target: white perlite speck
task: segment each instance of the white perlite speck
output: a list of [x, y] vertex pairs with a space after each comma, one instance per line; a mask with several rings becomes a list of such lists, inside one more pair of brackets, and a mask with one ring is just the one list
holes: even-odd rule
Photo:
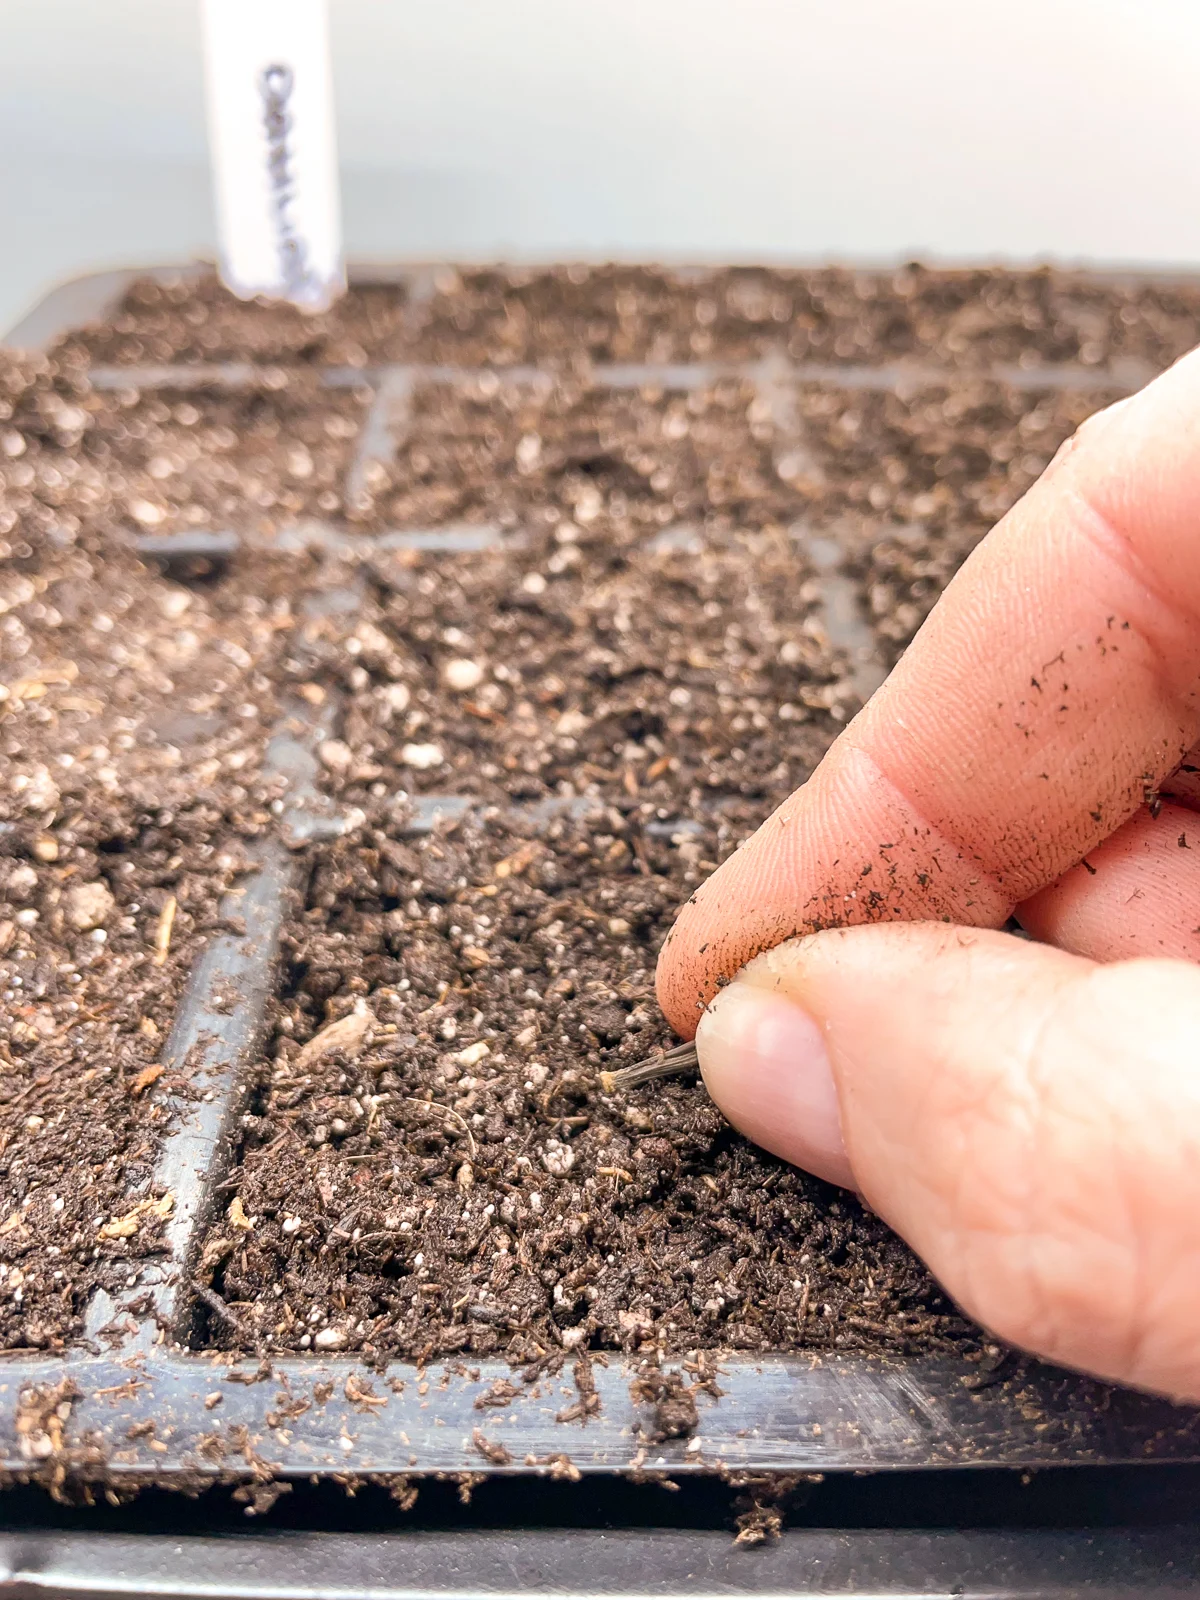
[[479, 686], [484, 676], [484, 669], [479, 663], [468, 658], [456, 658], [447, 662], [443, 670], [443, 676], [447, 686], [458, 692], [467, 692]]
[[441, 764], [443, 760], [443, 753], [441, 745], [436, 743], [420, 744], [405, 744], [401, 751], [401, 760], [406, 765], [419, 770], [426, 770]]
[[575, 1159], [574, 1151], [569, 1145], [565, 1145], [556, 1140], [548, 1140], [542, 1154], [543, 1165], [550, 1174], [557, 1177], [565, 1177], [573, 1167]]

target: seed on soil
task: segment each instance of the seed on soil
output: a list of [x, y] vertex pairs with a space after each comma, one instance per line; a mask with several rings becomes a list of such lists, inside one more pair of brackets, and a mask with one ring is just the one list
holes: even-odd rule
[[361, 1050], [376, 1019], [366, 1005], [360, 1002], [345, 1016], [331, 1022], [310, 1040], [299, 1053], [295, 1064], [299, 1070], [306, 1070], [332, 1051], [351, 1058]]
[[695, 1045], [687, 1042], [615, 1071], [604, 1071], [599, 1074], [600, 1087], [608, 1094], [635, 1087], [661, 1077], [691, 1073], [698, 1070], [698, 1059]]

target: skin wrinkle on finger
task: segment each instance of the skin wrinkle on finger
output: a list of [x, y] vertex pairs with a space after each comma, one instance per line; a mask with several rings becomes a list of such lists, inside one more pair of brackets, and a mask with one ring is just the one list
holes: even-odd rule
[[[967, 1310], [1002, 1338], [1046, 1350], [1059, 1348], [1058, 1332], [1052, 1328], [1053, 1283], [1037, 1270], [1039, 1229], [1050, 1214], [1044, 1097], [1032, 1071], [1051, 1022], [1055, 996], [1037, 974], [1021, 987], [1013, 1005], [1017, 1031], [1010, 1051], [994, 1058], [980, 1053], [964, 1073], [956, 1018], [960, 994], [975, 987], [977, 937], [956, 933], [953, 938], [963, 960], [942, 969], [933, 959], [922, 1022], [928, 1065], [921, 1075], [901, 1148], [907, 1152], [908, 1185], [902, 1219], [889, 1214], [897, 1159], [876, 1143], [856, 1166], [889, 1175], [887, 1190], [865, 1183], [867, 1200], [902, 1231], [919, 1252], [930, 1256]], [[852, 1085], [870, 1072], [870, 1063], [838, 1060], [842, 1090], [853, 1097]], [[1016, 1260], [1007, 1260], [1016, 1241]]]
[[1149, 954], [1200, 962], [1200, 822], [1194, 810], [1165, 800], [1156, 817], [1145, 807], [1086, 856], [1087, 866], [1080, 865], [1016, 909], [1020, 922], [1035, 938], [1096, 960], [1113, 961]]
[[1160, 786], [1160, 793], [1195, 811], [1200, 811], [1200, 749], [1194, 746], [1185, 755], [1179, 766]]
[[[1200, 595], [1181, 608], [1179, 598], [1142, 554], [1133, 540], [1096, 501], [1086, 487], [1072, 480], [1066, 487], [1066, 492], [1081, 512], [1077, 526], [1091, 541], [1097, 554], [1104, 550], [1135, 586], [1152, 597], [1165, 616], [1178, 618], [1182, 609], [1182, 619], [1189, 632], [1200, 627]], [[1165, 668], [1173, 663], [1173, 657], [1168, 650], [1160, 650], [1157, 656]], [[1194, 704], [1198, 696], [1194, 680], [1190, 686], [1190, 701]], [[1163, 682], [1169, 692], [1179, 692], [1179, 687]]]
[[[1086, 1082], [1080, 1081], [1081, 1051], [1100, 1016], [1112, 1011], [1112, 969], [1094, 967], [1062, 990], [1032, 1068], [1043, 1080], [1043, 1131], [1050, 1174], [1075, 1175], [1076, 1182], [1063, 1190], [1048, 1184], [1044, 1214], [1061, 1214], [1065, 1225], [1056, 1231], [1032, 1229], [1031, 1267], [1039, 1273], [1050, 1314], [1045, 1330], [1032, 1333], [1052, 1356], [1080, 1366], [1080, 1328], [1097, 1341], [1097, 1357], [1108, 1371], [1142, 1386], [1161, 1386], [1162, 1357], [1154, 1348], [1164, 1329], [1179, 1321], [1177, 1307], [1156, 1311], [1156, 1287], [1163, 1263], [1154, 1261], [1155, 1241], [1161, 1234], [1163, 1198], [1173, 1192], [1164, 1170], [1155, 1171], [1155, 1161], [1170, 1167], [1172, 1122], [1185, 1108], [1147, 1099], [1140, 1072], [1113, 1073], [1102, 1093], [1088, 1095]], [[1139, 1028], [1146, 1000], [1138, 995], [1132, 1021]], [[1064, 1082], [1061, 1064], [1065, 1059], [1076, 1068], [1074, 1081]], [[1063, 1289], [1075, 1287], [1077, 1304], [1064, 1303]], [[1091, 1041], [1098, 1054], [1108, 1041], [1098, 1036]], [[1081, 1257], [1090, 1263], [1088, 1273], [1076, 1270]], [[1103, 1285], [1102, 1305], [1096, 1306], [1096, 1284]], [[1138, 963], [1144, 977], [1152, 964]], [[1194, 1277], [1187, 1288], [1194, 1303]]]
[[1200, 489], [1192, 465], [1200, 455], [1200, 352], [1194, 350], [1135, 396], [1117, 425], [1111, 424], [1097, 434], [1095, 454], [1102, 460], [1102, 468], [1090, 477], [1087, 494], [1090, 503], [1132, 543], [1149, 569], [1159, 575], [1167, 593], [1191, 595], [1190, 608], [1200, 615], [1200, 549], [1194, 539]]
[[[1094, 1189], [1079, 1191], [1081, 1239], [1091, 1227], [1094, 1248], [1102, 1243], [1094, 1218], [1107, 1216], [1108, 1264], [1095, 1263], [1094, 1276], [1106, 1291], [1098, 1307], [1090, 1282], [1081, 1294], [1080, 1324], [1090, 1312], [1094, 1321], [1083, 1337], [1095, 1339], [1105, 1370], [1142, 1386], [1199, 1391], [1194, 1335], [1200, 1267], [1200, 1243], [1189, 1223], [1196, 1213], [1196, 1130], [1200, 1125], [1200, 1102], [1187, 1074], [1180, 1074], [1173, 1061], [1146, 1059], [1147, 1018], [1170, 1012], [1170, 983], [1158, 1007], [1150, 984], [1167, 963], [1138, 962], [1097, 969], [1073, 993], [1074, 1015], [1063, 1014], [1059, 1054], [1068, 1049], [1079, 1064], [1075, 1100], [1105, 1122], [1084, 1132]], [[1087, 1041], [1096, 1060], [1106, 1051], [1115, 1062], [1102, 1095], [1088, 1095], [1087, 1064], [1079, 1058], [1081, 1041]], [[1123, 984], [1135, 992], [1113, 1024], [1113, 989]], [[1073, 1256], [1066, 1252], [1061, 1270], [1069, 1284]], [[1088, 1364], [1077, 1352], [1070, 1358], [1073, 1365]], [[1054, 1075], [1061, 1099], [1068, 1088]], [[1104, 1160], [1104, 1138], [1111, 1156]]]
[[[977, 1262], [971, 1297], [1000, 1336], [1043, 1353], [1050, 1359], [1079, 1364], [1079, 1330], [1088, 1320], [1088, 1307], [1078, 1308], [1078, 1300], [1090, 1301], [1089, 1287], [1074, 1282], [1079, 1263], [1105, 1260], [1106, 1308], [1117, 1324], [1109, 1335], [1110, 1365], [1126, 1367], [1134, 1318], [1138, 1241], [1130, 1222], [1128, 1205], [1103, 1228], [1096, 1224], [1104, 1214], [1087, 1194], [1062, 1189], [1062, 1177], [1099, 1166], [1116, 1175], [1115, 1144], [1109, 1128], [1100, 1142], [1081, 1131], [1094, 1108], [1060, 1104], [1053, 1063], [1062, 1058], [1054, 1038], [1075, 985], [1089, 983], [1092, 974], [1084, 971], [1065, 988], [1051, 991], [1021, 1029], [989, 1126], [982, 1126], [960, 1176], [965, 1191], [977, 1186], [990, 1169], [995, 1183], [1003, 1169], [1023, 1174], [1021, 1201], [989, 1231], [990, 1250], [975, 1249], [967, 1239], [959, 1242], [965, 1263]], [[1063, 1160], [1063, 1151], [1074, 1143], [1087, 1150], [1082, 1166]], [[1013, 1010], [1025, 1020], [1019, 999]], [[1122, 1284], [1132, 1267], [1135, 1281]], [[1009, 1153], [996, 1160], [1005, 1144]]]
[[[1114, 1106], [1109, 1108], [1108, 1129], [1109, 1148], [1112, 1153], [1113, 1194], [1120, 1207], [1120, 1219], [1124, 1226], [1123, 1236], [1127, 1243], [1130, 1278], [1126, 1316], [1127, 1332], [1120, 1351], [1123, 1367], [1135, 1383], [1147, 1366], [1147, 1340], [1149, 1336], [1149, 1321], [1145, 1309], [1139, 1317], [1138, 1307], [1148, 1307], [1152, 1293], [1146, 1254], [1138, 1245], [1147, 1225], [1152, 1226], [1152, 1219], [1143, 1220], [1141, 1214], [1140, 1175], [1129, 1169], [1121, 1159], [1121, 1152], [1125, 1139], [1125, 1120]], [[1088, 982], [1094, 984], [1096, 976], [1092, 973]]]
[[[958, 954], [953, 964], [940, 963], [934, 951], [922, 970], [919, 1048], [925, 1053], [923, 1071], [890, 1117], [876, 1117], [877, 1033], [868, 1026], [863, 1051], [856, 1050], [853, 1029], [825, 1027], [840, 1087], [849, 1156], [867, 1201], [926, 1257], [965, 1309], [1000, 1336], [1058, 1357], [1073, 1348], [1054, 1306], [1064, 1281], [1063, 1263], [1109, 1251], [1107, 1241], [1063, 1243], [1054, 1224], [1065, 1216], [1055, 1189], [1054, 1143], [1061, 1141], [1052, 1086], [1041, 1071], [1061, 997], [1042, 968], [1027, 972], [1026, 951], [1016, 942], [968, 930], [920, 929], [921, 934]], [[962, 996], [996, 968], [996, 939], [1014, 954], [1008, 965], [1018, 986], [1011, 1011], [1016, 1034], [1004, 1054], [977, 1053], [964, 1072], [958, 1016]], [[820, 980], [811, 988], [791, 958], [811, 944], [800, 941], [752, 962], [742, 980], [822, 1009]], [[837, 967], [837, 944], [854, 938], [847, 931], [822, 935], [822, 967]], [[1054, 954], [1055, 970], [1089, 975], [1082, 963]], [[1086, 1210], [1072, 1225], [1086, 1235], [1091, 1225]], [[1118, 1263], [1127, 1239], [1114, 1252]]]
[[[1121, 1146], [1105, 1103], [1083, 1096], [1064, 1097], [1059, 1069], [1073, 1042], [1070, 1014], [1093, 974], [1084, 972], [1047, 997], [1032, 1027], [1023, 1026], [987, 1121], [975, 1126], [959, 1172], [962, 1191], [950, 1216], [977, 1218], [974, 1230], [965, 1227], [955, 1243], [970, 1282], [969, 1301], [984, 1322], [1002, 1337], [1069, 1365], [1083, 1365], [1085, 1345], [1093, 1340], [1094, 1358], [1110, 1373], [1132, 1373], [1139, 1309], [1137, 1289], [1142, 1243], [1134, 1224]], [[1006, 1182], [1005, 1206], [980, 1229], [980, 1208], [989, 1206]], [[1016, 1016], [1025, 1002], [1018, 998], [1013, 1007]]]
[[[1200, 714], [1200, 680], [1187, 664], [1192, 655], [1187, 646], [1200, 635], [1200, 595], [1183, 604], [1167, 590], [1160, 578], [1130, 539], [1078, 484], [1071, 485], [1071, 492], [1082, 513], [1078, 525], [1098, 556], [1105, 553], [1130, 580], [1135, 596], [1140, 589], [1152, 604], [1144, 604], [1145, 616], [1139, 621], [1129, 619], [1147, 648], [1149, 665], [1158, 669], [1162, 702], [1169, 705], [1174, 699], [1180, 726], [1190, 726]], [[1156, 639], [1153, 624], [1155, 611], [1167, 623]]]

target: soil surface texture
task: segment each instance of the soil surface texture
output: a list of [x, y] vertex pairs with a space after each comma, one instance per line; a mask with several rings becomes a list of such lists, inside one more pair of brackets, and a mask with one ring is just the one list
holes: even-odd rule
[[1037, 480], [1060, 447], [1089, 415], [1121, 398], [1121, 390], [1017, 389], [979, 377], [894, 392], [852, 395], [822, 385], [802, 388], [798, 402], [809, 447], [822, 465], [810, 515], [822, 526], [829, 517], [847, 552], [847, 567], [860, 579], [862, 602], [873, 624], [881, 657], [890, 667], [914, 635], [941, 592], [975, 545]]
[[352, 803], [367, 806], [381, 779], [390, 792], [453, 792], [526, 801], [594, 794], [691, 813], [731, 795], [772, 803], [806, 777], [858, 702], [846, 677], [846, 660], [829, 642], [817, 605], [821, 588], [792, 539], [780, 528], [705, 539], [683, 549], [621, 546], [563, 522], [515, 547], [468, 556], [408, 552], [372, 563], [372, 600], [354, 634], [356, 667], [369, 680], [349, 701], [330, 776]]
[[239, 1338], [225, 1319], [212, 1332], [223, 1342], [249, 1347], [386, 1352], [424, 1360], [460, 1352], [531, 1361], [566, 1350], [874, 1348], [898, 1352], [976, 1345], [979, 1335], [956, 1315], [905, 1246], [855, 1200], [768, 1157], [732, 1132], [697, 1082], [665, 1081], [628, 1093], [604, 1094], [596, 1075], [668, 1041], [653, 1000], [653, 961], [681, 900], [740, 837], [734, 823], [658, 838], [639, 816], [607, 807], [526, 826], [484, 815], [407, 842], [376, 830], [319, 855], [305, 913], [292, 927], [272, 1061], [248, 1136], [242, 1180], [204, 1250], [213, 1284], [243, 1328]]
[[[567, 268], [420, 272], [408, 285], [357, 287], [323, 317], [235, 301], [205, 272], [136, 284], [108, 322], [67, 337], [48, 356], [0, 354], [0, 1127], [0, 1348], [71, 1342], [96, 1284], [136, 1296], [137, 1261], [155, 1250], [166, 1207], [152, 1168], [187, 1076], [156, 1072], [179, 992], [253, 839], [278, 826], [280, 786], [263, 772], [270, 729], [298, 703], [334, 718], [317, 752], [328, 797], [353, 820], [346, 839], [313, 850], [307, 906], [288, 927], [283, 978], [230, 1210], [208, 1233], [203, 1276], [231, 1309], [209, 1336], [244, 1347], [483, 1355], [532, 1361], [567, 1350], [947, 1349], [978, 1342], [908, 1251], [856, 1202], [754, 1151], [724, 1125], [697, 1083], [679, 1079], [607, 1096], [597, 1075], [669, 1041], [652, 999], [653, 960], [681, 901], [812, 769], [860, 704], [863, 681], [896, 659], [959, 564], [1088, 414], [1139, 384], [1196, 342], [1200, 287], [1057, 272]], [[245, 541], [232, 561], [142, 562], [137, 538], [230, 529]], [[412, 838], [413, 803], [433, 795], [471, 796], [474, 813]], [[272, 540], [316, 523], [339, 551], [271, 553]], [[452, 529], [456, 548], [379, 547], [372, 535]]]
[[[104, 805], [93, 815], [70, 814], [38, 836], [31, 851], [0, 855], [0, 993], [5, 1019], [0, 1065], [0, 1346], [55, 1348], [79, 1335], [88, 1295], [96, 1286], [136, 1294], [137, 1263], [154, 1252], [174, 1198], [153, 1185], [154, 1162], [169, 1121], [170, 1097], [187, 1095], [187, 1064], [168, 1074], [159, 1060], [176, 1001], [204, 939], [216, 924], [218, 898], [237, 878], [243, 857], [238, 839], [218, 849], [222, 820], [199, 802], [168, 829]], [[159, 945], [165, 919], [170, 923], [170, 945]]]
[[174, 361], [365, 367], [373, 362], [407, 360], [465, 366], [604, 362], [737, 360], [782, 347], [792, 359], [844, 363], [879, 363], [910, 358], [969, 369], [993, 362], [1103, 366], [1122, 360], [1163, 368], [1194, 345], [1200, 320], [1200, 284], [1185, 277], [1157, 282], [1116, 274], [1107, 278], [1053, 267], [1026, 271], [928, 268], [672, 269], [579, 265], [550, 268], [440, 270], [424, 275], [419, 300], [401, 286], [358, 286], [321, 317], [238, 301], [203, 274], [137, 284], [111, 321], [65, 340], [57, 353], [63, 361], [141, 365]]

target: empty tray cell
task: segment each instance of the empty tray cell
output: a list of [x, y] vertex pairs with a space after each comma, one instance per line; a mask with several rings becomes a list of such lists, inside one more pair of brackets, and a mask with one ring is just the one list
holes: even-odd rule
[[540, 537], [529, 536], [519, 547], [460, 557], [407, 552], [373, 562], [376, 611], [357, 629], [352, 662], [369, 680], [349, 701], [343, 722], [345, 799], [369, 807], [374, 786], [418, 792], [454, 791], [527, 801], [603, 793], [625, 806], [694, 807], [737, 797], [776, 802], [807, 776], [857, 702], [844, 654], [832, 648], [821, 616], [821, 585], [793, 540], [781, 528], [708, 540], [693, 536], [685, 547], [616, 549], [590, 531], [561, 524]]
[[670, 524], [709, 520], [729, 526], [756, 526], [795, 514], [796, 498], [777, 479], [772, 460], [770, 419], [749, 380], [732, 377], [699, 387], [670, 391], [671, 372], [642, 374], [645, 387], [613, 390], [568, 378], [549, 380], [539, 373], [504, 382], [490, 371], [469, 382], [420, 383], [393, 422], [397, 445], [394, 460], [373, 462], [363, 478], [377, 517], [394, 526], [426, 526], [468, 520], [519, 525], [550, 510], [570, 516], [617, 545], [657, 533]]
[[958, 379], [894, 392], [849, 392], [829, 386], [801, 388], [797, 401], [806, 437], [821, 463], [821, 485], [811, 513], [814, 522], [833, 524], [861, 581], [863, 603], [874, 623], [881, 656], [890, 664], [909, 641], [947, 583], [982, 537], [1038, 479], [1060, 446], [1090, 415], [1122, 397], [1126, 390], [1025, 389], [982, 379]]
[[667, 1081], [628, 1094], [605, 1094], [598, 1075], [667, 1041], [652, 991], [654, 959], [679, 905], [709, 865], [736, 845], [734, 830], [710, 828], [663, 841], [606, 807], [541, 825], [468, 818], [416, 840], [375, 834], [319, 852], [304, 914], [285, 933], [285, 981], [263, 1088], [226, 1215], [213, 1225], [201, 1257], [224, 1311], [209, 1327], [219, 1344], [270, 1349], [360, 1350], [426, 1360], [463, 1351], [527, 1361], [564, 1348], [781, 1351], [871, 1348], [896, 1352], [977, 1349], [979, 1334], [960, 1319], [906, 1248], [854, 1200], [757, 1150], [731, 1131], [697, 1082]]
[[310, 315], [288, 306], [241, 301], [224, 289], [209, 270], [163, 274], [136, 279], [126, 290], [116, 310], [99, 325], [70, 333], [55, 347], [55, 358], [67, 366], [82, 363], [128, 366], [157, 366], [165, 363], [364, 366], [368, 360], [393, 359], [400, 355], [409, 293], [403, 283], [356, 286], [325, 313]]
[[168, 1097], [187, 1093], [187, 1066], [166, 1074], [160, 1059], [179, 993], [214, 920], [220, 895], [236, 881], [245, 854], [240, 840], [215, 826], [200, 805], [170, 829], [128, 814], [122, 824], [104, 805], [36, 838], [32, 851], [0, 855], [0, 995], [7, 1023], [0, 1062], [0, 1337], [3, 1347], [57, 1348], [79, 1336], [87, 1297], [99, 1285], [135, 1300], [141, 1265], [156, 1254], [175, 1199], [154, 1184], [155, 1162], [170, 1124]]
[[351, 390], [317, 394], [311, 377], [277, 371], [268, 386], [229, 392], [131, 389], [106, 393], [84, 442], [88, 455], [107, 475], [117, 513], [139, 528], [158, 533], [216, 525], [251, 531], [268, 532], [303, 515], [332, 514], [340, 510], [342, 483], [367, 399], [365, 392]]

